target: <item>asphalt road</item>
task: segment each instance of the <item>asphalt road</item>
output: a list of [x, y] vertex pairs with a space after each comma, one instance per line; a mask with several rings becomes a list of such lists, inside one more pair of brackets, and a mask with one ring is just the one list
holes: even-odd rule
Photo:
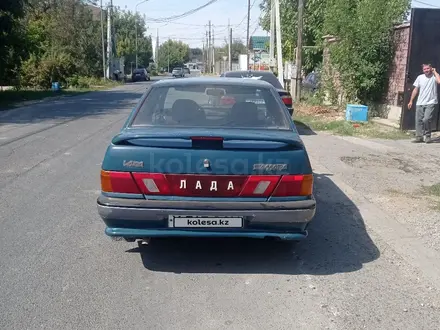
[[319, 208], [308, 239], [295, 249], [265, 241], [211, 239], [153, 240], [150, 246], [139, 246], [135, 243], [113, 242], [104, 235], [104, 225], [98, 216], [95, 203], [99, 192], [99, 176], [100, 164], [108, 142], [119, 130], [134, 104], [150, 83], [127, 84], [109, 92], [95, 92], [76, 97], [41, 103], [0, 115], [0, 329], [304, 329], [439, 329], [440, 320], [438, 291], [426, 281], [379, 235], [365, 226], [359, 204], [355, 204], [327, 173], [320, 172], [315, 183]]

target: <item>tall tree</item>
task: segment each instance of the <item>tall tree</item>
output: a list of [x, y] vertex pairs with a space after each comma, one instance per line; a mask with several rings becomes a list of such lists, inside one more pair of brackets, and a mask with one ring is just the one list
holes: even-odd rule
[[8, 0], [0, 2], [0, 85], [9, 84], [21, 62], [21, 58], [25, 55], [23, 52], [23, 44], [25, 35], [21, 20], [24, 15], [24, 0]]
[[405, 20], [411, 4], [409, 0], [355, 0], [351, 1], [339, 0], [331, 0], [328, 6], [325, 17], [325, 31], [337, 37], [339, 41], [331, 46], [331, 60], [340, 77], [340, 82], [348, 100], [364, 102], [380, 102], [387, 84], [388, 67], [395, 51], [392, 43], [393, 25], [401, 23]]
[[[307, 0], [305, 3], [304, 17], [303, 38], [303, 46], [314, 46], [317, 48], [310, 48], [308, 47], [303, 50], [303, 69], [307, 72], [314, 70], [322, 61], [322, 37], [325, 35], [324, 28], [325, 13], [329, 0]], [[297, 1], [287, 0], [280, 0], [280, 15], [281, 23], [282, 45], [283, 58], [288, 61], [295, 60], [295, 51], [297, 40], [297, 18], [298, 14], [297, 9]], [[260, 23], [264, 30], [270, 31], [270, 9], [272, 0], [263, 0], [260, 6], [262, 13]]]
[[137, 29], [138, 55], [138, 65], [141, 67], [147, 68], [152, 60], [153, 51], [152, 48], [152, 41], [151, 36], [146, 36], [146, 25], [144, 17], [129, 11], [124, 11], [116, 8], [113, 19], [115, 35], [115, 49], [117, 57], [125, 57], [125, 67], [127, 73], [131, 68], [131, 63], [135, 63], [136, 53], [136, 31]]
[[162, 44], [159, 48], [158, 53], [158, 63], [159, 67], [164, 68], [168, 68], [168, 64], [171, 71], [174, 66], [183, 66], [185, 62], [188, 62], [190, 58], [190, 49], [189, 45], [179, 41], [172, 40], [170, 39]]

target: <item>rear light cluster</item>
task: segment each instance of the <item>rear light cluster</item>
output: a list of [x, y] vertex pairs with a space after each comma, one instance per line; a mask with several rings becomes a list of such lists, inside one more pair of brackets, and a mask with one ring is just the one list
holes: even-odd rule
[[292, 107], [292, 97], [289, 95], [283, 95], [282, 98], [283, 103], [288, 107]]
[[149, 173], [136, 173], [107, 171], [101, 170], [101, 188], [103, 192], [152, 195], [216, 197], [279, 197], [308, 196], [312, 194], [313, 188], [313, 175], [252, 175], [248, 176], [220, 175], [192, 175]]

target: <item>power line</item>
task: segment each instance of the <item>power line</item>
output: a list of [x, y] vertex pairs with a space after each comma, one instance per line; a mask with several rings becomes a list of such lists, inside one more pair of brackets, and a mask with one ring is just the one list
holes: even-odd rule
[[203, 5], [183, 13], [183, 14], [162, 18], [153, 18], [149, 17], [145, 18], [149, 21], [162, 23], [163, 22], [168, 22], [180, 19], [186, 17], [195, 13], [201, 10], [218, 1], [219, 0], [211, 0], [209, 1]]
[[417, 0], [413, 0], [413, 2], [425, 5], [430, 6], [434, 8], [440, 8], [440, 7], [434, 5], [421, 1]]

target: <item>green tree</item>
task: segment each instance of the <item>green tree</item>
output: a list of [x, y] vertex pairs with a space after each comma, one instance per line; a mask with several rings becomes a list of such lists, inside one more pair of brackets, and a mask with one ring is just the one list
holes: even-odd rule
[[327, 8], [324, 27], [326, 32], [337, 37], [339, 41], [331, 45], [331, 59], [333, 67], [337, 70], [346, 98], [350, 101], [359, 101], [365, 103], [373, 103], [380, 102], [386, 89], [388, 68], [395, 50], [392, 41], [393, 25], [404, 21], [410, 7], [410, 0], [358, 0], [348, 2], [344, 0], [331, 0]]
[[170, 70], [177, 66], [183, 66], [185, 62], [188, 62], [190, 58], [190, 49], [189, 45], [179, 41], [172, 40], [170, 39], [162, 44], [159, 48], [158, 53], [158, 64], [160, 68], [167, 68], [167, 70], [169, 65]]
[[14, 1], [1, 1], [0, 4], [0, 85], [9, 84], [16, 74], [17, 69], [21, 62], [22, 57], [25, 56], [23, 45], [25, 38], [25, 32], [21, 23], [21, 20], [24, 15], [24, 0], [16, 0]]
[[[231, 48], [231, 53], [232, 61], [238, 61], [239, 59], [239, 55], [241, 54], [245, 54], [247, 53], [247, 49], [245, 44], [239, 39], [235, 39], [232, 41]], [[222, 60], [223, 55], [224, 56], [228, 56], [229, 47], [227, 42], [225, 41], [224, 45], [219, 49], [217, 49], [216, 56], [216, 60]]]
[[115, 9], [113, 17], [115, 36], [115, 49], [117, 57], [125, 57], [125, 67], [127, 73], [131, 68], [131, 63], [135, 63], [136, 53], [136, 26], [137, 24], [138, 52], [138, 63], [139, 67], [148, 68], [151, 61], [153, 53], [152, 48], [152, 41], [151, 36], [146, 36], [145, 19], [138, 14], [135, 14], [129, 11], [124, 11], [119, 9]]
[[[307, 72], [314, 70], [322, 61], [322, 41], [323, 43], [325, 13], [329, 0], [306, 0], [304, 9], [303, 46], [314, 46], [317, 48], [305, 48], [303, 51], [303, 69]], [[280, 0], [280, 13], [283, 59], [290, 61], [295, 61], [295, 50], [297, 43], [298, 14], [297, 9], [297, 1], [287, 0]], [[262, 13], [260, 23], [264, 30], [270, 31], [270, 16], [271, 0], [263, 0], [260, 6]]]

